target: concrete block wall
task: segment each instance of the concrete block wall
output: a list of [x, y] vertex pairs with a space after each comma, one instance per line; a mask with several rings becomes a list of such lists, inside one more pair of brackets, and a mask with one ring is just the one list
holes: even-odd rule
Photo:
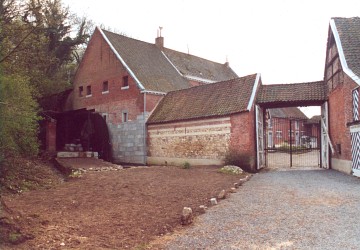
[[144, 135], [146, 135], [144, 130], [145, 126], [144, 116], [139, 114], [135, 120], [122, 123], [116, 124], [109, 123], [108, 125], [112, 147], [113, 161], [117, 163], [126, 163], [141, 164], [145, 164], [146, 158], [146, 148]]

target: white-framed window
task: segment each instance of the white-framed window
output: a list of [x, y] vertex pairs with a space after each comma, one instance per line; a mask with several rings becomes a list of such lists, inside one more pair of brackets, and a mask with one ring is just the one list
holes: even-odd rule
[[122, 85], [121, 89], [129, 89], [129, 80], [128, 76], [124, 76], [123, 78]]
[[299, 130], [299, 121], [297, 119], [295, 122], [295, 129], [298, 130]]
[[108, 81], [104, 81], [103, 83], [103, 87], [102, 94], [106, 94], [109, 93], [109, 86]]
[[122, 122], [128, 122], [128, 111], [123, 111], [122, 114]]
[[84, 94], [84, 90], [83, 86], [79, 86], [78, 91], [78, 95], [79, 97], [83, 97]]
[[268, 120], [268, 127], [271, 128], [272, 128], [272, 119], [270, 117]]
[[276, 131], [276, 138], [282, 138], [282, 131]]
[[88, 85], [86, 88], [86, 97], [91, 97], [92, 96], [92, 92], [91, 85]]

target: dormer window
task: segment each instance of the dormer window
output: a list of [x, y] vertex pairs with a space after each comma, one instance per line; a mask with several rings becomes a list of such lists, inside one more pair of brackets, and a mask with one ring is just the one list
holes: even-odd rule
[[124, 76], [123, 78], [122, 85], [121, 89], [128, 89], [129, 87], [128, 76]]
[[109, 90], [108, 81], [104, 81], [103, 84], [103, 89], [102, 94], [104, 94], [109, 93]]

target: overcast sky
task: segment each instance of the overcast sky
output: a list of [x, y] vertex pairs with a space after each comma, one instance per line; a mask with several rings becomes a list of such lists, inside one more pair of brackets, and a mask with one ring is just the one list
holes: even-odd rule
[[110, 28], [114, 31], [125, 34], [133, 38], [148, 42], [153, 43], [159, 26], [163, 26], [162, 35], [165, 40], [165, 46], [172, 49], [185, 52], [221, 63], [225, 63], [227, 57], [233, 70], [240, 76], [256, 73], [261, 73], [263, 84], [284, 83], [292, 83], [323, 80], [325, 55], [329, 21], [331, 17], [351, 17], [360, 15], [360, 0], [325, 1], [309, 0], [253, 0], [249, 1], [233, 0], [106, 0], [89, 0], [85, 1], [71, 0], [63, 0], [63, 3], [80, 16], [85, 15], [97, 25], [103, 24], [106, 28]]

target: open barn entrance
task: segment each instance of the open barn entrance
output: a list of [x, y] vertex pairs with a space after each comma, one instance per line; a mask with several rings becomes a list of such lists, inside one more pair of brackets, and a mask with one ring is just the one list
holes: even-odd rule
[[271, 169], [296, 168], [319, 168], [321, 165], [321, 115], [315, 115], [308, 117], [297, 107], [287, 107], [285, 108], [278, 108], [266, 109], [265, 114], [265, 152], [266, 166]]
[[[257, 108], [256, 122], [257, 142], [257, 154], [258, 169], [263, 167], [272, 168], [329, 168], [330, 148], [333, 153], [333, 147], [329, 137], [328, 124], [327, 88], [323, 81], [312, 82], [288, 84], [261, 85], [258, 94], [256, 102]], [[317, 113], [312, 115], [307, 116], [301, 111], [299, 107], [317, 107]]]
[[[105, 120], [101, 114], [97, 113], [93, 110], [80, 109], [71, 111], [61, 112], [47, 111], [46, 115], [55, 119], [56, 121], [56, 151], [75, 153], [79, 152], [83, 155], [87, 152], [96, 152], [98, 158], [108, 161], [112, 161], [111, 152], [111, 148], [108, 128]], [[71, 153], [69, 157], [73, 157]]]

